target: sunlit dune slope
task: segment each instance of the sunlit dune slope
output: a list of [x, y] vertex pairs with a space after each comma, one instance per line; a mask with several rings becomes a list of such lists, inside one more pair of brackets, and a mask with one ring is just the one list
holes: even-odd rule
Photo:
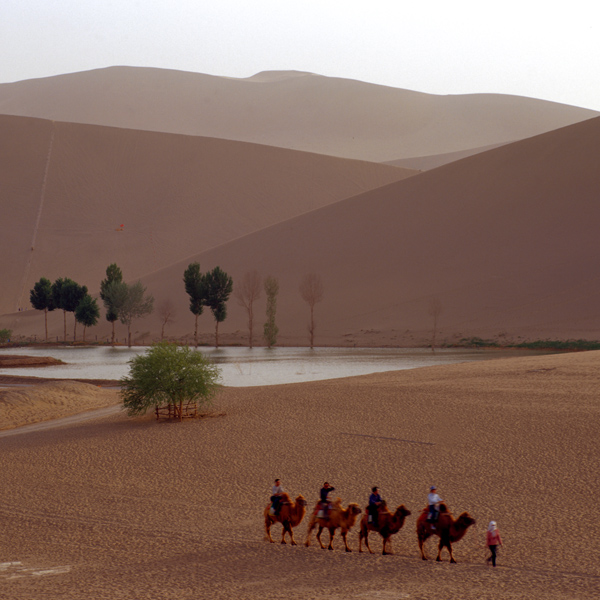
[[521, 139], [597, 116], [595, 111], [522, 97], [488, 94], [439, 96], [344, 79], [299, 72], [268, 72], [241, 79], [151, 68], [112, 67], [103, 69], [0, 85], [0, 113], [75, 122], [232, 139], [339, 156], [376, 161], [385, 161], [455, 152]]
[[[438, 341], [470, 336], [493, 337], [497, 339], [580, 338], [600, 339], [600, 284], [599, 273], [600, 175], [596, 165], [600, 149], [600, 119], [595, 119], [468, 158], [308, 213], [193, 257], [207, 269], [219, 264], [237, 280], [251, 268], [280, 277], [278, 320], [282, 343], [307, 343], [308, 307], [297, 290], [302, 276], [310, 271], [319, 274], [326, 288], [323, 301], [316, 305], [317, 343], [372, 345], [425, 343], [431, 339], [433, 319], [430, 313], [432, 299], [438, 298], [443, 308], [438, 320]], [[144, 279], [159, 298], [173, 295], [186, 264], [182, 262]], [[223, 331], [245, 331], [245, 313], [233, 303]], [[172, 330], [174, 334], [191, 330], [191, 314], [186, 314], [185, 295], [177, 297], [182, 320]], [[264, 322], [264, 297], [254, 313]], [[212, 320], [206, 315], [203, 326], [210, 332]]]
[[67, 123], [0, 115], [0, 250], [4, 259], [0, 265], [0, 314], [29, 306], [29, 291], [38, 278], [70, 277], [96, 291], [108, 264], [117, 261], [129, 281], [219, 244], [325, 205], [413, 174], [413, 170], [225, 140]]

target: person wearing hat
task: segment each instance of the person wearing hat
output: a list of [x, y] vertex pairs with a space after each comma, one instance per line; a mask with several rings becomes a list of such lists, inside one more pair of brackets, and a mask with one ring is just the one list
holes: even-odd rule
[[502, 545], [502, 541], [495, 521], [490, 521], [487, 532], [486, 537], [486, 542], [491, 554], [486, 560], [486, 562], [492, 562], [492, 566], [495, 567], [496, 565], [497, 551], [497, 545]]
[[369, 497], [367, 511], [369, 515], [369, 521], [374, 525], [372, 526], [378, 527], [378, 519], [379, 507], [382, 502], [382, 498], [377, 487], [376, 486], [372, 488], [372, 492]]
[[431, 523], [432, 530], [435, 530], [435, 523], [437, 522], [439, 515], [439, 503], [443, 501], [440, 496], [437, 494], [437, 490], [435, 485], [430, 486], [430, 492], [428, 495], [428, 508], [429, 512], [428, 516], [427, 521]]

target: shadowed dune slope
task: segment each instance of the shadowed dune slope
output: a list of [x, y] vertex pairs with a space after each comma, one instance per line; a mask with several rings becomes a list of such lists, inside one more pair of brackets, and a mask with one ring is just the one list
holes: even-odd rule
[[376, 164], [224, 140], [67, 123], [0, 115], [0, 205], [2, 209], [0, 236], [2, 294], [0, 298], [0, 314], [29, 306], [29, 290], [40, 277], [69, 277], [97, 291], [107, 265], [117, 261], [128, 281], [217, 245], [322, 206], [411, 175], [414, 171]]
[[231, 139], [365, 160], [386, 161], [454, 152], [522, 139], [597, 116], [598, 112], [530, 98], [489, 94], [439, 96], [344, 79], [297, 72], [267, 72], [245, 79], [239, 79], [152, 68], [112, 67], [103, 69], [0, 85], [0, 113], [75, 122]]
[[[600, 278], [600, 256], [597, 230], [600, 223], [600, 174], [596, 168], [600, 147], [600, 119], [595, 119], [468, 158], [308, 213], [194, 257], [207, 269], [218, 264], [238, 280], [246, 270], [255, 269], [280, 277], [278, 320], [281, 343], [307, 343], [308, 308], [298, 293], [299, 280], [307, 272], [319, 273], [325, 285], [325, 298], [316, 306], [317, 338], [319, 344], [398, 345], [427, 342], [431, 338], [432, 316], [428, 313], [433, 297], [442, 301], [438, 340], [467, 336], [522, 338], [600, 338]], [[184, 262], [146, 277], [145, 282], [159, 296], [177, 287]], [[232, 303], [223, 331], [245, 330], [245, 314]], [[264, 299], [254, 313], [264, 315]], [[185, 316], [185, 298], [179, 298], [180, 309]], [[210, 331], [210, 317], [203, 317], [206, 329]], [[186, 332], [185, 324], [172, 332]]]

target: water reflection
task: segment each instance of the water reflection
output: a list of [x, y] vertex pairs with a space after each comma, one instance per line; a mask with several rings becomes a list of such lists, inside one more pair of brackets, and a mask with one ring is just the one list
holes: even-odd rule
[[[225, 385], [237, 387], [301, 382], [345, 377], [394, 370], [412, 369], [420, 367], [536, 354], [532, 351], [476, 349], [440, 349], [434, 353], [425, 349], [395, 349], [319, 348], [312, 350], [305, 348], [255, 348], [228, 347], [224, 348], [199, 348], [222, 368], [222, 381]], [[147, 349], [143, 347], [65, 347], [43, 348], [27, 347], [0, 350], [1, 355], [51, 356], [64, 361], [66, 365], [21, 369], [0, 369], [0, 375], [25, 375], [47, 378], [119, 379], [128, 373], [128, 361]]]

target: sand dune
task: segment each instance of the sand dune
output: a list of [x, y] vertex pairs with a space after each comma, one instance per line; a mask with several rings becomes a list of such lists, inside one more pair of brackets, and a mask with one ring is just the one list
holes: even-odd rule
[[[159, 303], [169, 299], [176, 305], [177, 319], [167, 327], [167, 335], [190, 339], [194, 325], [181, 279], [184, 269], [196, 259], [205, 271], [218, 264], [237, 281], [250, 269], [279, 276], [281, 289], [278, 301], [279, 344], [307, 344], [308, 308], [298, 293], [299, 280], [308, 272], [319, 273], [325, 285], [325, 298], [316, 308], [318, 345], [399, 346], [428, 344], [431, 338], [433, 320], [429, 312], [433, 298], [438, 298], [443, 308], [438, 323], [438, 341], [452, 342], [463, 337], [479, 336], [498, 340], [600, 338], [600, 324], [597, 308], [600, 297], [598, 241], [600, 178], [596, 166], [600, 140], [600, 118], [515, 143], [507, 145], [329, 205], [192, 256], [142, 278]], [[245, 312], [231, 300], [227, 321], [220, 327], [225, 343], [244, 343], [247, 328]], [[43, 332], [42, 317], [31, 313], [0, 318], [0, 324], [26, 336]], [[161, 324], [158, 314], [136, 324], [136, 340], [146, 343], [160, 335]], [[204, 342], [211, 343], [214, 325], [208, 310], [200, 322]], [[264, 295], [255, 307], [259, 333], [264, 321]], [[62, 316], [53, 314], [51, 330], [55, 336], [62, 332]], [[94, 331], [100, 337], [109, 335], [108, 325], [104, 324]]]
[[[590, 511], [590, 492], [598, 479], [599, 352], [480, 362], [296, 385], [224, 390], [216, 401], [227, 416], [177, 424], [156, 423], [151, 417], [131, 420], [123, 415], [0, 439], [3, 467], [0, 503], [3, 531], [0, 553], [0, 585], [4, 596], [13, 600], [107, 598], [300, 599], [329, 597], [339, 599], [444, 598], [450, 600], [491, 600], [499, 597], [538, 600], [591, 600], [600, 596], [600, 575], [594, 543], [600, 534], [599, 522]], [[413, 512], [393, 542], [394, 556], [381, 556], [381, 540], [372, 538], [373, 555], [359, 554], [356, 529], [348, 535], [354, 553], [344, 554], [338, 534], [334, 551], [265, 543], [262, 513], [274, 478], [279, 476], [292, 495], [305, 494], [311, 511], [323, 480], [330, 480], [345, 504], [354, 501], [365, 507], [371, 485], [378, 485], [392, 507], [404, 502]], [[478, 522], [454, 548], [458, 564], [423, 562], [419, 557], [414, 524], [432, 482], [455, 514], [468, 510]], [[497, 520], [505, 543], [496, 570], [486, 566], [484, 545], [486, 523]], [[305, 521], [296, 530], [297, 541], [305, 540]], [[426, 548], [431, 558], [436, 543], [429, 542]]]
[[388, 166], [215, 139], [93, 126], [0, 115], [0, 177], [2, 216], [0, 224], [0, 252], [7, 258], [0, 266], [3, 293], [0, 298], [0, 314], [29, 306], [29, 291], [38, 278], [70, 277], [96, 291], [109, 263], [117, 262], [130, 280], [178, 261], [185, 257], [291, 217], [413, 174], [413, 171]]
[[74, 122], [231, 139], [364, 160], [383, 161], [448, 153], [521, 139], [597, 116], [598, 112], [534, 99], [490, 94], [439, 96], [302, 72], [268, 72], [242, 79], [149, 68], [113, 67], [103, 69], [0, 85], [0, 113]]
[[[325, 298], [316, 306], [317, 344], [370, 346], [427, 344], [431, 339], [433, 320], [429, 312], [434, 297], [441, 301], [438, 340], [452, 342], [463, 337], [479, 336], [498, 340], [600, 338], [600, 321], [597, 308], [600, 296], [597, 226], [600, 221], [600, 176], [595, 166], [600, 147], [600, 118], [483, 153], [311, 212], [195, 256], [143, 278], [159, 301], [170, 297], [177, 305], [178, 320], [167, 328], [170, 335], [181, 336], [192, 333], [193, 319], [187, 308], [187, 297], [181, 291], [181, 274], [193, 257], [207, 270], [218, 264], [237, 280], [249, 269], [279, 276], [281, 289], [277, 307], [281, 344], [308, 344], [307, 326], [309, 310], [297, 291], [301, 279], [308, 272], [318, 273], [324, 282]], [[232, 300], [228, 319], [220, 331], [231, 335], [229, 341], [243, 341], [246, 329], [246, 314]], [[159, 321], [156, 316], [138, 324], [138, 332], [160, 332]], [[200, 319], [205, 341], [210, 342], [213, 327], [210, 312]], [[264, 322], [264, 296], [254, 310], [260, 325]]]
[[506, 143], [499, 143], [478, 148], [474, 148], [453, 152], [434, 155], [414, 157], [388, 161], [385, 164], [406, 168], [415, 169], [421, 171], [427, 171], [458, 160], [493, 149]]
[[116, 390], [102, 389], [96, 386], [75, 381], [53, 381], [39, 383], [32, 386], [0, 389], [0, 430], [17, 428], [29, 424], [42, 422], [120, 403], [120, 399]]

